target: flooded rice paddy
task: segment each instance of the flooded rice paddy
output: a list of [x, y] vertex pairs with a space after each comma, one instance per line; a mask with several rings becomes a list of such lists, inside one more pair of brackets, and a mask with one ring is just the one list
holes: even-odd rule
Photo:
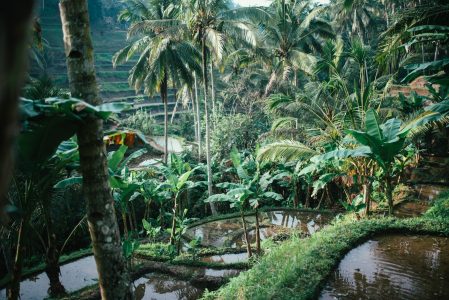
[[[332, 220], [333, 214], [323, 214], [315, 212], [309, 212], [293, 210], [277, 210], [275, 211], [261, 212], [259, 216], [261, 240], [284, 233], [288, 233], [293, 229], [299, 230], [303, 233], [310, 234], [314, 233]], [[225, 247], [240, 248], [244, 247], [245, 241], [242, 223], [240, 217], [236, 217], [227, 219], [209, 222], [188, 229], [185, 235], [190, 239], [201, 237], [202, 246]], [[254, 215], [245, 217], [249, 231], [249, 237], [251, 242], [255, 242], [255, 232], [254, 228], [256, 219]]]
[[449, 282], [449, 239], [445, 237], [390, 235], [389, 235], [374, 238], [350, 251], [343, 259], [336, 270], [332, 273], [328, 283], [322, 292], [319, 299], [323, 300], [330, 299], [418, 299], [422, 300], [429, 299], [449, 299], [449, 290], [446, 286]]

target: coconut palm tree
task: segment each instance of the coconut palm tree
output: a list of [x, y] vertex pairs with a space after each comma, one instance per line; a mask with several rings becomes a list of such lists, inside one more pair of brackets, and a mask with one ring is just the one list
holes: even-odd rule
[[287, 2], [284, 0], [275, 0], [268, 10], [271, 16], [267, 22], [263, 22], [261, 26], [262, 34], [267, 46], [271, 51], [271, 55], [274, 59], [271, 68], [271, 76], [265, 93], [269, 94], [276, 84], [291, 78], [291, 74], [293, 74], [293, 85], [296, 85], [297, 72], [301, 71], [308, 74], [312, 74], [316, 62], [316, 58], [312, 53], [321, 51], [322, 45], [320, 38], [333, 37], [333, 32], [330, 23], [319, 17], [325, 8], [320, 6], [312, 9], [310, 1], [302, 1], [296, 0]]
[[167, 163], [168, 151], [168, 86], [170, 81], [177, 86], [184, 84], [191, 86], [194, 81], [193, 72], [200, 73], [200, 68], [198, 63], [200, 56], [195, 47], [184, 38], [182, 30], [176, 30], [183, 25], [177, 20], [180, 10], [179, 3], [166, 0], [130, 0], [120, 16], [120, 20], [128, 20], [132, 22], [128, 32], [128, 39], [136, 39], [130, 41], [130, 44], [116, 53], [113, 58], [113, 66], [129, 60], [134, 54], [139, 53], [139, 58], [130, 72], [129, 82], [137, 92], [143, 87], [146, 94], [151, 95], [159, 91], [164, 107], [164, 137], [165, 141], [164, 158], [164, 163]]
[[[252, 21], [256, 19], [262, 20], [268, 16], [266, 12], [260, 8], [245, 8], [229, 9], [229, 3], [225, 0], [186, 0], [182, 5], [183, 15], [187, 25], [189, 34], [201, 49], [203, 86], [203, 92], [205, 108], [205, 121], [206, 133], [205, 137], [208, 180], [208, 193], [212, 196], [212, 174], [211, 165], [210, 136], [209, 103], [208, 99], [209, 93], [208, 59], [213, 55], [216, 60], [220, 61], [223, 57], [227, 47], [232, 49], [232, 45], [247, 46], [257, 46], [256, 27]], [[216, 213], [215, 206], [211, 202], [211, 207], [212, 213]]]
[[334, 5], [335, 19], [339, 27], [340, 32], [347, 32], [352, 34], [350, 35], [356, 35], [365, 42], [369, 39], [368, 38], [373, 36], [374, 30], [373, 25], [378, 24], [383, 7], [377, 0], [338, 0]]

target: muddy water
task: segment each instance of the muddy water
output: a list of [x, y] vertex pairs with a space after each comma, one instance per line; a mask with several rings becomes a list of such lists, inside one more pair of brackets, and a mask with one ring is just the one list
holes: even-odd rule
[[418, 299], [422, 300], [449, 299], [449, 290], [447, 286], [449, 282], [449, 239], [441, 237], [390, 235], [372, 239], [352, 250], [345, 256], [331, 276], [329, 282], [320, 295], [320, 300], [331, 299]]
[[186, 281], [178, 280], [167, 275], [154, 273], [150, 273], [134, 282], [135, 290], [135, 299], [138, 300], [154, 300], [152, 299], [175, 300], [180, 299], [187, 300], [200, 298], [204, 290], [192, 286]]
[[441, 193], [448, 190], [447, 186], [440, 185], [422, 184], [416, 184], [410, 188], [411, 194], [407, 197], [410, 198], [396, 205], [394, 215], [401, 218], [418, 217], [422, 215], [429, 209], [431, 205], [431, 201], [436, 199]]
[[[98, 277], [95, 262], [93, 256], [89, 256], [61, 266], [61, 271], [60, 280], [68, 292], [75, 291], [89, 285], [96, 284]], [[47, 291], [49, 287], [49, 279], [45, 273], [41, 273], [21, 282], [20, 289], [20, 295], [22, 300], [42, 300], [48, 296]], [[6, 290], [4, 289], [0, 291], [0, 299], [6, 299]]]
[[[292, 228], [299, 229], [304, 233], [313, 234], [322, 227], [330, 222], [333, 216], [329, 214], [322, 214], [311, 212], [279, 210], [280, 211], [261, 212], [259, 216], [259, 220], [261, 228], [261, 239], [265, 239], [283, 233], [288, 233]], [[241, 248], [245, 243], [241, 219], [238, 217], [228, 219], [210, 222], [188, 229], [185, 235], [190, 239], [197, 237], [201, 237], [203, 246], [226, 247]], [[255, 242], [255, 216], [247, 216], [245, 219], [249, 228], [249, 235], [251, 242]]]
[[418, 196], [419, 199], [424, 200], [433, 200], [441, 193], [448, 190], [447, 186], [438, 185], [418, 184], [414, 186], [414, 188], [417, 192]]

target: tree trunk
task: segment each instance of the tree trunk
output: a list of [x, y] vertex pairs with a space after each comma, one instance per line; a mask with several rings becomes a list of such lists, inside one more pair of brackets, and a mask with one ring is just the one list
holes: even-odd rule
[[[83, 190], [87, 205], [87, 217], [94, 255], [99, 276], [99, 284], [102, 299], [125, 299], [131, 297], [130, 281], [122, 251], [119, 229], [115, 213], [114, 202], [109, 184], [109, 176], [107, 166], [106, 150], [103, 141], [103, 122], [99, 119], [92, 117], [79, 128], [77, 133], [80, 159], [80, 167], [83, 178]], [[102, 102], [98, 95], [94, 64], [94, 53], [90, 33], [89, 18], [86, 0], [61, 0], [59, 4], [63, 31], [65, 51], [67, 61], [69, 84], [72, 96], [82, 99], [90, 104], [97, 105]]]
[[[0, 119], [0, 138], [1, 142], [0, 151], [0, 195], [5, 195], [13, 169], [13, 153], [15, 145], [15, 139], [19, 131], [18, 109], [19, 105], [19, 96], [24, 78], [28, 59], [27, 55], [32, 13], [34, 1], [31, 0], [8, 2], [8, 6], [0, 10]], [[7, 217], [4, 211], [4, 207], [6, 204], [6, 197], [1, 196], [0, 199], [0, 223], [7, 224]]]
[[216, 109], [215, 88], [214, 83], [213, 66], [212, 60], [211, 58], [210, 64], [211, 82], [211, 89], [212, 107], [212, 112], [213, 120], [212, 124], [214, 127], [214, 124], [216, 120]]
[[370, 213], [370, 207], [371, 203], [370, 194], [371, 191], [370, 184], [367, 180], [363, 186], [363, 191], [365, 207], [365, 216], [367, 216], [368, 217]]
[[310, 184], [308, 184], [306, 190], [306, 197], [304, 206], [305, 208], [309, 208], [310, 206], [311, 190]]
[[389, 210], [389, 215], [392, 216], [393, 214], [394, 207], [393, 206], [393, 194], [392, 196], [393, 191], [392, 187], [391, 178], [389, 173], [387, 173], [386, 177], [385, 175], [386, 189], [386, 194], [388, 202]]
[[245, 222], [244, 213], [242, 209], [241, 214], [241, 219], [242, 221], [245, 238], [247, 250], [248, 258], [251, 258], [252, 256], [252, 252], [251, 245], [248, 234], [246, 220]]
[[256, 221], [255, 225], [256, 235], [256, 247], [257, 255], [259, 255], [261, 254], [260, 239], [260, 233], [259, 216], [258, 209], [256, 209], [255, 212]]
[[128, 226], [127, 221], [126, 212], [122, 212], [121, 215], [122, 215], [122, 219], [124, 235], [125, 239], [129, 238], [128, 237]]
[[294, 193], [295, 193], [293, 202], [294, 208], [298, 208], [300, 200], [301, 182], [298, 180], [296, 180], [294, 184], [295, 188], [294, 189]]
[[190, 97], [192, 100], [192, 110], [194, 121], [194, 133], [195, 137], [194, 139], [197, 143], [198, 141], [198, 128], [197, 124], [198, 124], [197, 120], [196, 109], [195, 99], [192, 92], [190, 92]]
[[60, 253], [57, 246], [57, 242], [53, 221], [51, 216], [50, 207], [51, 203], [50, 199], [51, 195], [48, 195], [48, 199], [44, 199], [42, 206], [47, 232], [48, 246], [46, 250], [46, 258], [45, 256], [46, 266], [45, 271], [48, 277], [50, 282], [49, 295], [53, 297], [58, 297], [66, 295], [66, 291], [59, 278], [60, 272], [60, 268], [59, 263]]
[[178, 208], [178, 195], [176, 195], [174, 200], [174, 204], [172, 220], [172, 226], [171, 230], [170, 243], [171, 245], [175, 245], [176, 226], [176, 219]]
[[177, 112], [178, 105], [180, 101], [178, 98], [175, 103], [175, 105], [172, 112], [170, 120], [170, 124], [173, 124], [174, 118]]
[[60, 269], [59, 260], [60, 255], [59, 251], [55, 247], [56, 238], [54, 234], [52, 238], [54, 240], [49, 247], [46, 254], [46, 267], [45, 271], [50, 281], [49, 294], [52, 297], [60, 297], [66, 295], [66, 291], [59, 278], [60, 273]]
[[161, 98], [163, 102], [164, 108], [164, 155], [163, 160], [166, 165], [168, 161], [168, 101], [167, 96], [168, 82], [167, 74], [165, 72], [164, 78], [161, 84]]
[[195, 103], [197, 120], [198, 146], [199, 161], [201, 160], [202, 152], [202, 146], [201, 127], [201, 122], [198, 93], [197, 78], [196, 73], [194, 73], [194, 78], [195, 98]]
[[11, 283], [7, 293], [7, 300], [15, 300], [19, 299], [20, 289], [20, 285], [23, 262], [23, 258], [25, 250], [24, 240], [27, 234], [28, 222], [28, 218], [26, 219], [22, 219], [19, 228], [17, 241], [15, 258], [13, 268]]
[[[203, 82], [204, 96], [205, 116], [206, 138], [206, 152], [207, 164], [208, 186], [208, 193], [210, 197], [213, 193], [212, 188], [212, 173], [211, 164], [210, 139], [210, 126], [208, 103], [207, 97], [208, 93], [207, 82], [207, 53], [205, 37], [203, 35], [202, 42], [202, 64]], [[216, 215], [217, 213], [214, 202], [210, 202], [210, 206], [212, 214]]]

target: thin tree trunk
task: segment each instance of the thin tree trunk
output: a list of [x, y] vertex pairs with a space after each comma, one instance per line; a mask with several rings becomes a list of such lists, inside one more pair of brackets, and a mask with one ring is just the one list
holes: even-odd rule
[[304, 203], [305, 208], [309, 208], [310, 206], [311, 190], [311, 188], [309, 184], [308, 183], [306, 190], [306, 194], [305, 205]]
[[365, 207], [365, 216], [367, 216], [368, 217], [370, 213], [370, 207], [371, 203], [370, 194], [371, 190], [370, 188], [370, 184], [367, 180], [363, 186], [363, 191]]
[[252, 257], [252, 251], [250, 242], [247, 229], [247, 225], [244, 217], [244, 213], [242, 209], [241, 214], [241, 219], [242, 221], [245, 238], [247, 250], [248, 258]]
[[[206, 152], [207, 164], [208, 186], [208, 193], [210, 197], [213, 193], [212, 188], [212, 173], [211, 164], [210, 139], [210, 131], [208, 102], [207, 97], [208, 93], [207, 82], [207, 51], [205, 42], [205, 36], [202, 39], [202, 66], [203, 78], [204, 100], [205, 113], [206, 141]], [[212, 214], [216, 215], [217, 213], [214, 202], [210, 202], [210, 206]]]
[[392, 216], [393, 214], [394, 207], [393, 200], [393, 194], [392, 196], [393, 191], [392, 187], [391, 178], [389, 173], [387, 173], [386, 177], [385, 175], [386, 187], [386, 194], [388, 201], [389, 211], [389, 215]]
[[261, 242], [260, 237], [260, 233], [259, 216], [258, 209], [256, 209], [255, 212], [256, 221], [255, 225], [256, 235], [256, 247], [257, 255], [259, 255], [261, 254], [261, 250], [260, 243]]
[[161, 98], [163, 102], [164, 108], [164, 155], [163, 160], [166, 165], [168, 161], [168, 98], [167, 100], [168, 79], [166, 74], [165, 72], [164, 78], [161, 84]]
[[170, 124], [173, 124], [174, 118], [177, 111], [178, 103], [179, 105], [180, 100], [177, 99], [175, 103], [175, 105], [172, 112], [170, 120]]
[[[19, 131], [18, 117], [19, 97], [23, 81], [25, 77], [28, 58], [27, 54], [29, 41], [28, 36], [30, 32], [32, 15], [34, 0], [25, 0], [23, 1], [14, 1], [8, 2], [8, 6], [0, 10], [0, 119], [0, 140], [2, 141], [0, 147], [0, 195], [5, 195], [8, 188], [13, 166], [13, 153], [15, 146], [15, 139]], [[0, 197], [0, 223], [7, 224], [7, 217], [4, 211], [4, 207], [6, 204], [6, 197]]]
[[211, 82], [211, 89], [212, 107], [212, 112], [213, 120], [212, 124], [214, 127], [214, 123], [216, 120], [216, 107], [215, 90], [214, 81], [213, 68], [213, 64], [211, 59], [210, 64]]
[[16, 300], [19, 298], [20, 290], [20, 284], [22, 272], [23, 262], [23, 258], [25, 250], [25, 246], [24, 241], [25, 237], [27, 234], [28, 223], [28, 219], [23, 219], [20, 224], [18, 234], [16, 249], [15, 259], [14, 261], [12, 277], [10, 286], [8, 290], [7, 297], [8, 300]]
[[[81, 172], [83, 176], [83, 187], [85, 199], [87, 203], [87, 217], [94, 255], [99, 276], [99, 284], [102, 299], [125, 299], [131, 297], [130, 281], [122, 251], [119, 229], [115, 213], [114, 202], [109, 184], [109, 177], [107, 166], [106, 150], [103, 141], [103, 121], [93, 117], [80, 126], [77, 133], [79, 148]], [[72, 95], [94, 105], [102, 103], [99, 97], [94, 64], [94, 53], [90, 33], [89, 18], [86, 0], [61, 0], [59, 4], [62, 24], [70, 90]]]
[[138, 227], [136, 218], [136, 214], [133, 202], [131, 201], [130, 203], [132, 216], [132, 220], [134, 225], [133, 227], [137, 234], [138, 234], [139, 230], [138, 232]]
[[170, 240], [170, 244], [173, 245], [175, 244], [176, 226], [176, 219], [178, 208], [178, 195], [176, 195], [174, 200], [174, 204], [172, 220], [172, 224]]
[[194, 121], [194, 133], [195, 137], [194, 139], [197, 143], [198, 141], [198, 128], [197, 124], [198, 124], [196, 112], [196, 108], [195, 99], [192, 92], [190, 92], [190, 97], [192, 100], [192, 110]]
[[197, 78], [196, 73], [194, 73], [194, 78], [195, 98], [195, 103], [197, 119], [197, 123], [198, 143], [198, 150], [199, 160], [201, 160], [202, 152], [202, 146], [201, 127], [201, 122], [198, 93]]
[[128, 227], [126, 213], [124, 212], [122, 212], [122, 219], [124, 234], [125, 239], [129, 238], [128, 237]]

